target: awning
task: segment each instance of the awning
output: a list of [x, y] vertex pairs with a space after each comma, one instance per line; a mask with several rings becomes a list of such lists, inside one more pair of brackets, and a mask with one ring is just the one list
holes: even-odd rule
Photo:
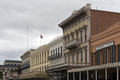
[[95, 66], [85, 67], [81, 68], [73, 69], [67, 71], [68, 73], [75, 72], [87, 71], [92, 70], [100, 69], [109, 68], [120, 67], [120, 62], [115, 62], [117, 63], [112, 63], [99, 65]]

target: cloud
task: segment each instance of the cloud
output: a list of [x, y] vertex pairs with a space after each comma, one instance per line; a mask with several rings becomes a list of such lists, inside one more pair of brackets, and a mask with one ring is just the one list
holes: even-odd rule
[[[27, 25], [28, 27], [28, 49], [33, 48], [35, 49], [40, 46], [40, 34], [43, 34], [42, 45], [47, 43], [57, 36], [57, 33], [59, 34], [58, 35], [62, 35], [62, 29], [57, 26], [59, 25], [56, 25], [65, 19], [69, 16], [70, 16], [73, 10], [77, 10], [86, 5], [87, 2], [92, 3], [92, 8], [94, 8], [99, 7], [97, 8], [103, 10], [116, 11], [120, 11], [120, 8], [118, 8], [120, 3], [120, 1], [118, 0], [112, 1], [114, 0], [101, 0], [103, 1], [95, 0], [54, 0], [0, 0], [0, 46], [1, 44], [0, 51], [0, 64], [2, 64], [5, 59], [19, 59], [20, 61], [20, 57], [27, 49]], [[57, 28], [58, 29], [58, 33], [57, 30]], [[113, 6], [110, 5], [112, 4]], [[116, 4], [118, 5], [115, 5]]]

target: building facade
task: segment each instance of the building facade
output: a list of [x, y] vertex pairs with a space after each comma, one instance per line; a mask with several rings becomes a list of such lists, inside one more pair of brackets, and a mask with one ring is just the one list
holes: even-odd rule
[[0, 71], [3, 72], [7, 72], [15, 70], [17, 70], [20, 65], [21, 65], [22, 61], [14, 60], [5, 60], [4, 63], [4, 65], [0, 65], [1, 70]]
[[30, 69], [31, 75], [30, 73], [31, 77], [33, 77], [35, 79], [40, 79], [38, 80], [42, 79], [40, 80], [46, 80], [47, 77], [48, 79], [46, 72], [46, 68], [49, 67], [50, 64], [48, 58], [49, 54], [49, 50], [50, 48], [48, 44], [44, 45], [38, 48], [33, 52], [32, 53], [30, 57]]
[[25, 74], [30, 73], [30, 57], [31, 53], [36, 49], [31, 49], [27, 51], [21, 56], [22, 62], [21, 71], [20, 78], [21, 80], [24, 79], [24, 80], [29, 78], [29, 75], [28, 77], [26, 76], [25, 75]]
[[63, 43], [63, 36], [59, 36], [54, 39], [49, 43], [50, 47], [50, 50], [49, 54], [50, 52], [48, 59], [49, 57], [50, 63], [50, 68], [49, 66], [46, 70], [49, 75], [49, 80], [60, 80], [58, 79], [64, 80], [63, 77], [64, 79], [63, 75], [64, 77], [64, 70], [62, 70], [63, 67], [59, 65], [64, 64], [64, 56], [63, 52], [64, 48]]
[[[119, 22], [114, 25], [110, 27], [106, 30], [98, 34], [93, 36], [92, 38], [91, 36], [90, 43], [90, 48], [91, 46], [90, 53], [90, 67], [85, 68], [81, 68], [77, 69], [68, 70], [68, 72], [71, 76], [72, 73], [72, 79], [68, 79], [71, 80], [76, 80], [76, 77], [74, 76], [79, 76], [78, 79], [81, 80], [120, 80], [119, 78], [120, 74], [119, 73], [120, 69], [119, 71], [120, 63], [120, 56], [119, 58], [120, 54], [120, 22]], [[86, 76], [85, 78], [82, 76]], [[86, 73], [85, 74], [85, 75], [82, 74]]]
[[[81, 10], [75, 11], [73, 12], [72, 15], [59, 24], [59, 25], [63, 30], [64, 43], [65, 49], [64, 53], [65, 57], [65, 62], [68, 63], [68, 66], [71, 66], [67, 69], [69, 70], [73, 68], [85, 67], [89, 66], [90, 58], [89, 60], [90, 56], [89, 57], [90, 53], [90, 37], [91, 37], [100, 33], [103, 31], [107, 30], [108, 28], [117, 22], [120, 21], [120, 13], [111, 12], [98, 10], [91, 9], [91, 8], [90, 4], [87, 4], [87, 5], [80, 9]], [[84, 72], [86, 73], [82, 74], [84, 78], [86, 78], [86, 74], [88, 73]], [[71, 77], [69, 78], [73, 79], [72, 75]], [[78, 77], [78, 74], [76, 74], [77, 76], [75, 77]], [[71, 75], [73, 74], [69, 74]]]

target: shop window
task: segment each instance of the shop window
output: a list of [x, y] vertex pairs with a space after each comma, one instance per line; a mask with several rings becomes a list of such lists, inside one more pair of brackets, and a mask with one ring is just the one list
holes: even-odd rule
[[118, 45], [118, 62], [120, 62], [120, 45]]
[[107, 65], [107, 47], [105, 52], [106, 52], [105, 64], [106, 63]]
[[100, 65], [100, 51], [96, 51], [96, 65]]
[[116, 45], [114, 45], [114, 62], [116, 62]]
[[93, 53], [91, 53], [91, 66], [93, 66]]

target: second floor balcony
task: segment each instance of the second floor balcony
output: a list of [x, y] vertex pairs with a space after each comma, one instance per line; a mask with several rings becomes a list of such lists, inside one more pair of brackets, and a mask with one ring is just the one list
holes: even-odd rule
[[49, 60], [55, 59], [61, 57], [63, 55], [60, 53], [56, 54], [55, 54], [48, 57]]
[[68, 49], [70, 49], [77, 48], [80, 44], [80, 42], [76, 39], [74, 40], [73, 40], [68, 43], [67, 43], [65, 47]]

